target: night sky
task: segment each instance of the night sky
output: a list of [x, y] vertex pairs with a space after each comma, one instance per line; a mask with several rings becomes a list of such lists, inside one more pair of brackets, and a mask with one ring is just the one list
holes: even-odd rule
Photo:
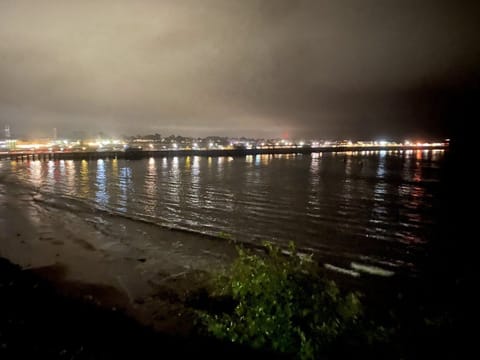
[[9, 124], [15, 136], [47, 136], [57, 126], [59, 135], [67, 136], [76, 130], [86, 130], [89, 135], [102, 131], [112, 135], [147, 133], [176, 134], [200, 136], [211, 134], [268, 137], [286, 136], [293, 137], [395, 139], [456, 136], [462, 126], [478, 116], [480, 65], [480, 1], [366, 0], [303, 1], [281, 0], [135, 0], [81, 0], [0, 0], [0, 126]]

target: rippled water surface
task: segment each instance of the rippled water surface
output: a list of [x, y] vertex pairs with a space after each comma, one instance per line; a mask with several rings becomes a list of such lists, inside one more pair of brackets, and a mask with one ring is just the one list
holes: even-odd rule
[[263, 155], [234, 158], [179, 157], [139, 160], [52, 161], [2, 162], [1, 172], [63, 202], [78, 201], [119, 215], [150, 221], [161, 225], [217, 235], [228, 236], [241, 241], [258, 242], [269, 240], [284, 244], [292, 240], [301, 248], [329, 256], [366, 260], [376, 264], [406, 268], [414, 266], [415, 258], [430, 240], [436, 224], [437, 196], [444, 157], [443, 151], [383, 152], [298, 155]]

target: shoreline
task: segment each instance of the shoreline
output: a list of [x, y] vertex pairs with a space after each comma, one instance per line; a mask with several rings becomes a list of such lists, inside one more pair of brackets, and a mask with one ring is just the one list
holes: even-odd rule
[[[26, 357], [65, 358], [150, 358], [153, 353], [160, 357], [171, 354], [178, 358], [190, 358], [196, 356], [211, 358], [278, 358], [278, 354], [274, 355], [217, 340], [199, 331], [195, 313], [204, 296], [210, 274], [227, 265], [236, 254], [235, 246], [229, 242], [193, 234], [163, 229], [153, 225], [126, 219], [120, 220], [102, 213], [85, 214], [54, 207], [34, 201], [35, 192], [27, 188], [7, 186], [0, 181], [0, 357], [5, 359]], [[89, 221], [93, 218], [100, 218], [97, 222]]]
[[91, 297], [98, 301], [123, 310], [143, 324], [172, 334], [187, 335], [192, 331], [192, 318], [185, 302], [189, 295], [204, 287], [208, 274], [224, 267], [235, 255], [235, 246], [229, 242], [189, 233], [172, 231], [151, 224], [122, 219], [104, 213], [73, 210], [68, 211], [35, 201], [35, 194], [31, 189], [9, 186], [0, 183], [0, 258], [4, 258], [26, 270], [31, 271], [63, 291], [64, 295], [80, 298]]

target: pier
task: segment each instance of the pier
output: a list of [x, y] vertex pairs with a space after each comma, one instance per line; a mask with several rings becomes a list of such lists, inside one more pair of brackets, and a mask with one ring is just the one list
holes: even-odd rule
[[321, 153], [344, 152], [383, 151], [429, 150], [438, 149], [447, 149], [448, 145], [422, 146], [414, 145], [410, 146], [401, 145], [397, 146], [347, 146], [325, 147], [292, 147], [270, 148], [234, 149], [182, 149], [160, 150], [147, 150], [137, 149], [121, 151], [53, 151], [49, 152], [43, 151], [28, 151], [20, 152], [16, 151], [0, 153], [0, 159], [8, 159], [14, 161], [33, 161], [38, 160], [42, 161], [59, 160], [82, 160], [113, 159], [129, 159], [133, 160], [147, 158], [200, 156], [205, 157], [241, 157], [249, 155], [282, 154], [304, 154]]

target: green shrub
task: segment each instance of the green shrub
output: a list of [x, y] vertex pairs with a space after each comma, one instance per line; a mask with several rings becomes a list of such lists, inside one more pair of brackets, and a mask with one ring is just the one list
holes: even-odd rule
[[311, 257], [298, 254], [292, 244], [287, 255], [278, 248], [266, 242], [266, 256], [255, 254], [242, 248], [238, 248], [238, 257], [229, 269], [216, 280], [214, 296], [233, 299], [233, 311], [218, 313], [201, 311], [200, 316], [208, 331], [216, 337], [256, 348], [295, 355], [302, 359], [313, 359], [358, 327], [362, 316], [362, 307], [357, 293], [342, 294], [334, 282], [324, 279], [320, 274]]

